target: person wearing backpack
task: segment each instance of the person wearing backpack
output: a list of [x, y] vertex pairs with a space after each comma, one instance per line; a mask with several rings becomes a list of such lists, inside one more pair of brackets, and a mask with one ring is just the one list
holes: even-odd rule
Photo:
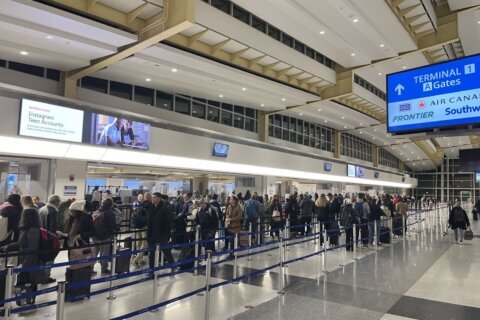
[[345, 227], [346, 239], [346, 251], [353, 251], [353, 224], [357, 225], [360, 221], [357, 211], [353, 207], [351, 202], [347, 200], [347, 203], [343, 207], [340, 214], [340, 222], [341, 226]]
[[465, 211], [461, 207], [461, 202], [456, 202], [455, 206], [451, 209], [449, 216], [449, 226], [454, 230], [455, 236], [455, 243], [463, 244], [464, 234], [465, 231], [470, 225], [469, 219]]
[[[354, 208], [358, 215], [360, 219], [361, 227], [360, 226], [361, 232], [361, 236], [362, 242], [364, 247], [368, 247], [369, 235], [371, 229], [371, 233], [373, 236], [374, 224], [369, 224], [367, 218], [370, 214], [370, 209], [368, 205], [365, 201], [365, 193], [359, 193], [357, 201], [355, 203]], [[358, 231], [357, 233], [357, 240], [358, 238]]]
[[[51, 233], [55, 235], [58, 230], [58, 208], [61, 201], [59, 195], [51, 195], [48, 199], [47, 204], [40, 209], [39, 208], [39, 212], [41, 223], [41, 227]], [[50, 277], [51, 273], [51, 268], [47, 268], [45, 272], [48, 278], [47, 283], [53, 283], [57, 281]], [[45, 261], [46, 264], [53, 264], [55, 261]]]
[[[112, 198], [107, 198], [102, 201], [100, 208], [93, 215], [93, 219], [95, 230], [95, 236], [93, 237], [94, 243], [98, 243], [97, 250], [100, 256], [110, 256], [112, 247], [111, 243], [112, 239], [117, 227], [116, 224], [116, 219], [114, 211], [114, 204]], [[110, 274], [110, 270], [108, 268], [108, 264], [110, 260], [106, 259], [99, 260], [101, 267], [101, 274]]]
[[13, 242], [17, 242], [19, 238], [19, 224], [21, 215], [23, 208], [21, 203], [21, 199], [20, 195], [16, 194], [12, 194], [8, 196], [7, 201], [0, 208], [0, 212], [2, 223], [0, 223], [1, 228], [0, 229], [0, 248]]
[[[311, 224], [313, 209], [315, 204], [309, 195], [305, 195], [303, 199], [301, 201], [299, 206], [300, 208], [300, 224], [303, 225], [307, 225], [306, 235], [307, 235], [310, 234], [311, 230]], [[301, 228], [302, 236], [304, 236], [305, 234], [305, 228]]]
[[244, 212], [245, 210], [245, 220], [244, 218], [246, 230], [247, 228], [248, 230], [250, 223], [252, 227], [252, 243], [255, 243], [257, 238], [255, 233], [257, 232], [258, 226], [258, 218], [260, 214], [261, 208], [260, 202], [256, 200], [255, 196], [251, 196], [251, 198], [245, 201]]

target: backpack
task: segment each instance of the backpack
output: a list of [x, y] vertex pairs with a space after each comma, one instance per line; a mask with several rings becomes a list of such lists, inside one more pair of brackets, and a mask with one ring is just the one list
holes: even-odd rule
[[357, 212], [359, 217], [363, 218], [363, 203], [365, 202], [357, 202], [359, 201], [355, 202], [354, 208], [356, 212]]
[[258, 206], [255, 204], [254, 200], [247, 200], [245, 204], [245, 209], [246, 215], [248, 219], [257, 219], [259, 214]]
[[107, 232], [104, 223], [104, 213], [102, 212], [97, 211], [92, 215], [95, 232], [98, 236], [99, 235], [105, 234]]
[[54, 261], [60, 251], [60, 242], [58, 236], [46, 230], [47, 229], [40, 228], [40, 241], [39, 250], [40, 252], [38, 256], [41, 261], [45, 262]]
[[453, 209], [453, 220], [454, 224], [459, 225], [464, 224], [465, 222], [463, 211], [461, 208], [457, 207]]
[[112, 209], [115, 216], [115, 222], [118, 228], [118, 225], [119, 227], [122, 221], [122, 216], [123, 216], [122, 212], [119, 208], [115, 207], [113, 208]]
[[[8, 229], [8, 217], [6, 217], [0, 216], [0, 241], [2, 242], [6, 240], [11, 234], [11, 231], [9, 234]], [[6, 202], [0, 206], [0, 211], [8, 207], [13, 207], [10, 203]]]
[[144, 228], [148, 223], [148, 213], [146, 208], [142, 207], [141, 207], [139, 208], [138, 208], [132, 218], [132, 220], [131, 225], [132, 223], [133, 228], [140, 229]]

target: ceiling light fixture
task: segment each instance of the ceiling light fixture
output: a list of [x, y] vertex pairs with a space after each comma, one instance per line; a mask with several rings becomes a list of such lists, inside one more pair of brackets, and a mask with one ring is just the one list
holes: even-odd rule
[[322, 111], [321, 107], [320, 109], [319, 107], [318, 111]]
[[382, 74], [383, 73], [379, 72], [378, 75], [381, 76]]
[[221, 94], [218, 96], [221, 98], [223, 98], [223, 95]]
[[344, 115], [343, 117], [342, 115], [341, 119], [345, 119]]
[[344, 129], [347, 129], [347, 126], [344, 126]]
[[246, 91], [248, 89], [244, 87], [243, 86], [242, 91]]
[[53, 36], [49, 35], [47, 35], [46, 38], [49, 39], [53, 39]]
[[356, 53], [351, 53], [351, 55], [352, 57], [356, 55]]
[[353, 21], [355, 23], [356, 23], [360, 20], [358, 18], [354, 18]]
[[30, 54], [26, 51], [20, 51], [20, 54], [23, 55], [27, 55]]
[[261, 103], [261, 107], [264, 107], [266, 105], [262, 104]]
[[325, 30], [324, 32], [323, 30], [319, 32], [322, 36], [323, 35], [325, 34]]
[[371, 139], [375, 140], [377, 138], [374, 137]]
[[360, 131], [359, 134], [360, 134], [364, 133]]
[[380, 47], [384, 48], [382, 47], [386, 46], [382, 43], [381, 45], [380, 43]]
[[304, 114], [302, 113], [297, 114], [300, 116], [301, 116]]
[[175, 68], [174, 68], [170, 70], [175, 73], [179, 71]]
[[284, 98], [282, 98], [281, 101], [286, 101], [286, 99]]
[[402, 66], [402, 69], [406, 69], [407, 67], [406, 66]]
[[324, 123], [327, 123], [328, 121], [329, 120], [324, 120]]
[[152, 80], [150, 78], [146, 78], [145, 81], [150, 82]]

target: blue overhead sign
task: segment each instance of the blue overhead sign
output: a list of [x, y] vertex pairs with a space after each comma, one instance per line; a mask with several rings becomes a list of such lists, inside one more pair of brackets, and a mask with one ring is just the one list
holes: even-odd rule
[[480, 54], [469, 57], [388, 75], [387, 80], [387, 98], [388, 132], [397, 133], [415, 132], [440, 127], [470, 124], [480, 122]]

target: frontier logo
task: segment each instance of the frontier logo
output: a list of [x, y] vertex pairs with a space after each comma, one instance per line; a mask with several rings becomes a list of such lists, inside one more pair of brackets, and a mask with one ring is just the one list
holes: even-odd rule
[[418, 103], [418, 108], [422, 109], [426, 107], [426, 103], [423, 101], [422, 101]]
[[411, 111], [411, 105], [410, 103], [406, 103], [404, 104], [400, 104], [399, 106], [399, 110], [400, 112]]

